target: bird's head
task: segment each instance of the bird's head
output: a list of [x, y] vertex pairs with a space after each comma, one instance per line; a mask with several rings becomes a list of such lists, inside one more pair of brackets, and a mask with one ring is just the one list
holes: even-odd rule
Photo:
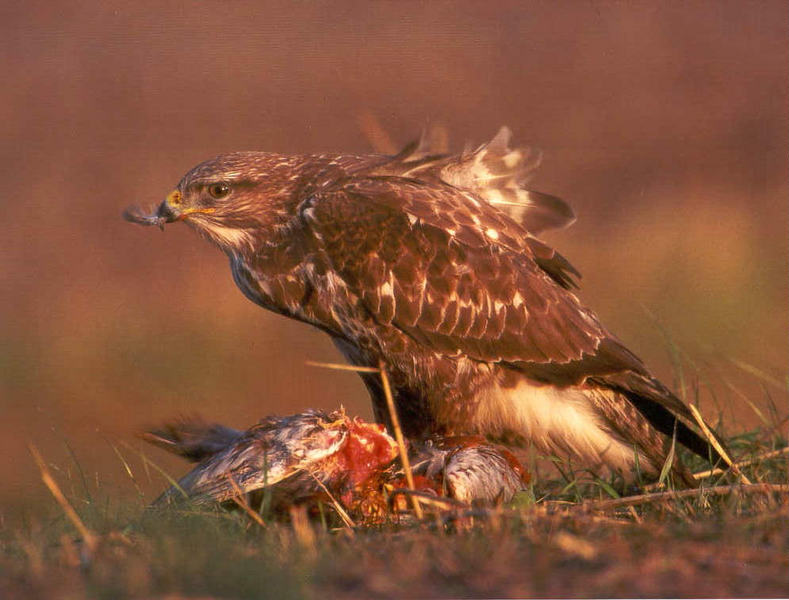
[[129, 221], [144, 225], [157, 225], [163, 229], [164, 224], [183, 221], [213, 241], [225, 251], [240, 251], [255, 244], [255, 236], [263, 232], [274, 233], [280, 225], [285, 224], [292, 214], [289, 204], [295, 158], [259, 152], [239, 152], [218, 156], [191, 169], [152, 214], [145, 214], [133, 207], [126, 210], [123, 215]]

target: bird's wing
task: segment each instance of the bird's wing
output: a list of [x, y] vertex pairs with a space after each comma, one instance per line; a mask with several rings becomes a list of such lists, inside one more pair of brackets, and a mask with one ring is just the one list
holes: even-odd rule
[[[365, 164], [365, 173], [369, 175], [386, 175], [440, 181], [475, 194], [478, 199], [493, 204], [535, 236], [545, 230], [567, 227], [574, 222], [575, 216], [571, 207], [560, 198], [528, 189], [526, 183], [539, 164], [541, 157], [540, 153], [527, 148], [511, 148], [510, 143], [512, 135], [508, 127], [502, 127], [492, 140], [473, 149], [469, 148], [458, 154], [446, 154], [441, 134], [436, 138], [437, 129], [426, 129], [419, 141], [407, 145], [402, 151], [382, 162]], [[361, 174], [362, 169], [358, 169], [355, 174]]]
[[233, 443], [202, 462], [154, 502], [160, 504], [178, 500], [184, 495], [197, 502], [211, 501], [222, 502], [244, 493], [275, 485], [298, 474], [306, 471], [337, 451], [347, 438], [348, 431], [344, 421], [337, 420], [318, 411], [309, 411], [289, 417], [269, 417], [243, 434]]
[[[300, 212], [336, 274], [378, 323], [395, 327], [434, 351], [450, 356], [463, 355], [478, 361], [506, 363], [537, 380], [567, 385], [624, 374], [633, 379], [651, 381], [641, 361], [618, 342], [557, 278], [560, 263], [539, 264], [552, 252], [501, 211], [470, 193], [448, 185], [396, 177], [349, 178], [341, 185], [303, 201]], [[688, 409], [671, 394], [655, 399], [672, 413], [685, 415]]]

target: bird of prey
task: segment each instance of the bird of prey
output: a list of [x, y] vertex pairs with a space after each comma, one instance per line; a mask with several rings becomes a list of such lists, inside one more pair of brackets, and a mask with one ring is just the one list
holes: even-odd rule
[[[191, 169], [152, 215], [128, 209], [125, 218], [141, 224], [158, 225], [183, 221], [218, 246], [229, 258], [234, 281], [247, 298], [262, 307], [309, 324], [326, 332], [351, 364], [364, 367], [384, 366], [392, 383], [395, 403], [407, 438], [424, 438], [435, 435], [480, 435], [514, 444], [531, 444], [545, 454], [569, 455], [591, 468], [607, 467], [631, 482], [638, 474], [654, 479], [673, 453], [672, 438], [708, 460], [721, 458], [687, 423], [693, 423], [690, 408], [650, 374], [642, 361], [613, 336], [575, 294], [577, 272], [565, 258], [536, 237], [543, 231], [569, 225], [575, 218], [570, 206], [556, 197], [528, 190], [524, 184], [538, 162], [529, 151], [510, 148], [510, 131], [504, 127], [490, 142], [455, 155], [434, 154], [423, 138], [394, 156], [345, 154], [287, 155], [263, 152], [238, 152], [220, 155]], [[380, 379], [373, 373], [362, 373], [379, 423], [390, 424]], [[670, 469], [677, 481], [694, 482], [686, 469], [675, 457]]]
[[[262, 490], [270, 491], [270, 506], [275, 511], [319, 499], [327, 493], [342, 503], [344, 509], [365, 518], [386, 515], [389, 509], [382, 490], [404, 487], [407, 481], [397, 460], [397, 445], [381, 426], [349, 418], [342, 412], [326, 413], [315, 409], [285, 417], [267, 417], [245, 432], [195, 419], [184, 419], [144, 433], [140, 436], [147, 441], [199, 464], [174, 486], [165, 491], [153, 504], [176, 502], [185, 495], [195, 502], [225, 502], [243, 494], [254, 494], [253, 503], [261, 501]], [[494, 446], [479, 438], [434, 438], [426, 442], [409, 444], [409, 456], [417, 490], [450, 498], [463, 505], [507, 502], [528, 482], [528, 476], [516, 458], [504, 448]]]

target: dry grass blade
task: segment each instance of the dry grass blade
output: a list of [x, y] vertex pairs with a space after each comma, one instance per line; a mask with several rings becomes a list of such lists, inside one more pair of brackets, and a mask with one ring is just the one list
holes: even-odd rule
[[385, 129], [376, 115], [370, 111], [366, 110], [357, 115], [357, 123], [359, 128], [375, 151], [384, 154], [395, 154], [397, 151], [397, 147]]
[[316, 537], [308, 516], [306, 507], [302, 505], [300, 506], [292, 506], [289, 511], [291, 519], [292, 528], [296, 539], [303, 552], [305, 552], [310, 558], [314, 558], [317, 554]]
[[344, 523], [349, 529], [355, 527], [355, 523], [348, 513], [325, 485], [313, 472], [309, 471], [309, 473], [327, 495], [336, 511], [340, 516]]
[[[147, 472], [148, 466], [152, 467], [169, 482], [171, 486], [179, 492], [184, 499], [189, 499], [189, 495], [183, 488], [176, 479], [169, 475], [165, 470], [150, 459], [141, 451], [136, 449], [125, 442], [121, 442], [124, 447], [137, 454], [146, 470]], [[149, 475], [149, 481], [150, 479], [150, 473]]]
[[689, 404], [690, 411], [710, 443], [731, 469], [741, 480], [744, 484], [753, 484], [740, 470], [720, 444], [706, 424], [699, 410], [693, 404]]
[[46, 485], [68, 518], [80, 534], [88, 550], [92, 552], [96, 547], [99, 538], [86, 526], [69, 502], [52, 476], [48, 468], [38, 450], [31, 442], [28, 446], [30, 452], [36, 462], [40, 472], [43, 483]]
[[736, 366], [743, 371], [752, 375], [763, 381], [767, 382], [782, 391], [786, 390], [786, 382], [779, 379], [765, 372], [765, 371], [746, 362], [735, 358], [725, 357], [730, 363]]
[[747, 404], [754, 413], [766, 427], [770, 427], [770, 421], [751, 399], [749, 395], [740, 390], [739, 388], [729, 381], [727, 377], [721, 374], [718, 379], [726, 388], [732, 392], [741, 400]]
[[596, 510], [606, 510], [668, 500], [683, 498], [690, 498], [699, 494], [726, 495], [735, 492], [746, 494], [760, 493], [765, 494], [773, 493], [784, 494], [789, 493], [789, 484], [774, 484], [756, 483], [758, 484], [719, 486], [708, 488], [677, 491], [669, 491], [639, 495], [597, 502], [586, 502], [582, 506]]
[[674, 460], [676, 448], [676, 429], [677, 423], [675, 420], [674, 431], [671, 440], [671, 445], [667, 456], [658, 479], [658, 485], [664, 485], [674, 463]]
[[[404, 472], [409, 489], [415, 491], [415, 486], [407, 451], [392, 394], [389, 379], [382, 361], [379, 366], [383, 389], [386, 400], [389, 413], [399, 450]], [[419, 499], [415, 496], [412, 496], [412, 500], [416, 517], [421, 520], [423, 516]]]
[[561, 529], [552, 538], [553, 544], [563, 551], [567, 553], [575, 555], [585, 560], [593, 560], [598, 554], [598, 549], [588, 541]]
[[445, 497], [439, 497], [429, 493], [416, 490], [405, 489], [400, 489], [391, 490], [390, 495], [393, 498], [400, 495], [411, 498], [418, 497], [421, 503], [433, 506], [440, 509], [446, 510], [469, 509], [469, 505], [456, 499]]
[[227, 478], [229, 482], [238, 495], [232, 497], [233, 502], [245, 511], [248, 516], [255, 522], [263, 528], [267, 525], [260, 515], [251, 508], [244, 498], [244, 493], [240, 488], [232, 475], [228, 474]]
[[133, 484], [140, 497], [145, 496], [130, 466], [121, 453], [117, 446], [111, 443], [109, 443], [118, 458], [121, 462], [126, 472]]
[[378, 373], [380, 369], [371, 367], [364, 367], [351, 365], [336, 363], [330, 363], [314, 361], [306, 361], [305, 364], [309, 366], [319, 367], [328, 369], [348, 371], [368, 373]]

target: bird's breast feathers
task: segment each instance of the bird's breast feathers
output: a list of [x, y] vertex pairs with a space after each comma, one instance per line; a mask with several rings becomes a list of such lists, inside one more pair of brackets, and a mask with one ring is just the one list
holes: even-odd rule
[[[603, 419], [597, 405], [604, 395], [607, 402], [616, 402], [616, 393], [610, 390], [596, 390], [583, 387], [560, 387], [536, 384], [523, 377], [514, 387], [503, 387], [495, 385], [481, 391], [476, 403], [477, 411], [473, 419], [476, 428], [487, 433], [506, 437], [514, 433], [530, 441], [540, 451], [546, 454], [579, 457], [588, 465], [607, 465], [626, 475], [632, 475], [636, 457], [634, 447], [626, 443], [612, 431], [611, 425]], [[649, 471], [649, 462], [643, 454], [639, 458], [640, 466]]]

